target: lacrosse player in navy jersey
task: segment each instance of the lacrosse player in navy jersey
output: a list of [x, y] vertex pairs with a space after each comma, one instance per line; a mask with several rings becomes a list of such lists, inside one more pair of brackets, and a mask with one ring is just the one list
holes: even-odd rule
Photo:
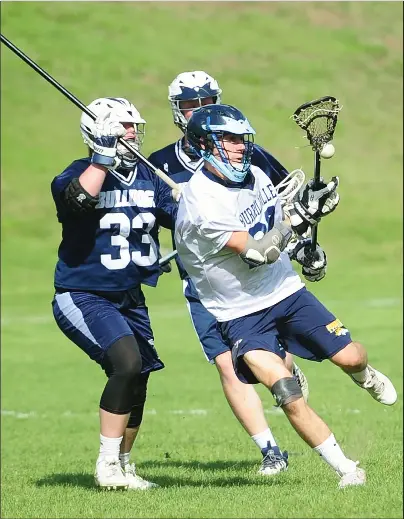
[[[234, 414], [262, 452], [263, 457], [259, 473], [263, 475], [274, 475], [286, 469], [288, 464], [287, 453], [282, 453], [279, 448], [265, 417], [261, 400], [253, 386], [244, 384], [236, 377], [232, 364], [229, 346], [223, 341], [216, 327], [216, 319], [202, 304], [193, 283], [177, 256], [176, 261], [183, 284], [184, 293], [192, 321], [207, 360], [216, 365], [225, 396]], [[186, 131], [188, 120], [196, 108], [213, 103], [220, 103], [222, 91], [216, 80], [203, 71], [180, 73], [169, 86], [169, 98], [175, 125], [185, 134], [179, 140], [150, 155], [149, 159], [153, 164], [166, 172], [180, 185], [189, 181], [193, 174], [201, 169], [204, 161], [190, 149], [186, 136]], [[288, 172], [274, 157], [258, 145], [254, 145], [252, 164], [257, 165], [269, 174], [275, 187], [287, 178]], [[298, 380], [307, 400], [308, 396], [308, 383], [303, 373], [293, 361], [292, 355], [287, 354], [285, 361], [288, 368]], [[325, 275], [325, 265], [320, 265], [318, 270], [306, 274], [312, 281], [320, 279]]]
[[161, 180], [155, 175], [117, 140], [122, 137], [138, 150], [143, 142], [145, 122], [133, 104], [122, 98], [101, 98], [92, 102], [88, 107], [97, 117], [95, 121], [83, 112], [80, 127], [83, 138], [88, 147], [88, 157], [73, 161], [62, 173], [54, 178], [51, 188], [57, 211], [57, 217], [62, 226], [62, 239], [59, 249], [54, 281], [56, 292], [52, 303], [55, 320], [64, 334], [102, 367], [108, 378], [100, 400], [100, 448], [95, 471], [95, 481], [98, 486], [108, 488], [148, 489], [158, 485], [146, 481], [136, 474], [134, 464], [129, 463], [129, 455], [142, 420], [149, 374], [164, 367], [155, 348], [146, 304], [141, 285], [156, 286], [159, 274], [158, 258], [159, 252], [158, 225], [170, 219], [171, 197], [165, 194]]
[[[309, 360], [318, 361], [329, 359], [351, 377], [353, 381], [380, 403], [390, 406], [396, 402], [397, 394], [390, 380], [368, 364], [367, 352], [361, 344], [352, 340], [348, 329], [307, 290], [293, 267], [286, 249], [297, 221], [291, 209], [297, 212], [300, 227], [327, 215], [334, 210], [338, 201], [335, 181], [319, 189], [310, 184], [303, 187], [297, 199], [283, 209], [270, 175], [251, 163], [255, 131], [242, 113], [232, 106], [211, 104], [195, 110], [188, 122], [187, 137], [194, 152], [204, 160], [203, 166], [183, 188], [175, 224], [175, 239], [179, 255], [194, 284], [202, 304], [215, 316], [222, 338], [230, 347], [234, 369], [239, 379], [248, 384], [260, 382], [268, 388], [298, 434], [311, 447], [332, 467], [340, 478], [339, 487], [365, 484], [365, 471], [345, 456], [329, 428], [304, 400], [301, 388], [284, 365], [285, 350]], [[317, 243], [314, 254], [305, 240], [299, 240], [292, 253], [304, 269], [315, 270], [325, 261], [325, 254]]]

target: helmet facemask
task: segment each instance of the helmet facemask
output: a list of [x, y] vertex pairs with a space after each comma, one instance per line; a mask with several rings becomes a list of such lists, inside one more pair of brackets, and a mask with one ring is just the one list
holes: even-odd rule
[[[241, 138], [244, 146], [240, 162], [230, 158], [229, 151], [226, 147], [226, 137], [236, 134], [222, 133], [212, 133], [207, 136], [204, 147], [201, 151], [202, 157], [232, 182], [240, 183], [244, 180], [250, 168], [252, 156], [254, 148], [254, 135], [250, 134], [236, 135]], [[213, 152], [215, 148], [219, 156]]]
[[[122, 144], [118, 141], [117, 148], [117, 156], [120, 161], [120, 163], [118, 167], [126, 169], [133, 169], [138, 159], [135, 155], [131, 152]], [[140, 151], [142, 145], [144, 140], [145, 134], [145, 123], [136, 123], [132, 126], [134, 126], [136, 137], [129, 139], [124, 139], [125, 141], [138, 151]]]

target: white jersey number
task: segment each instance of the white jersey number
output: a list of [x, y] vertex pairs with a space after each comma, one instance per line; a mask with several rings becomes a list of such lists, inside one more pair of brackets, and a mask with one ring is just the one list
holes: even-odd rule
[[[111, 236], [111, 245], [119, 248], [119, 258], [112, 258], [112, 254], [101, 254], [101, 262], [108, 270], [117, 270], [126, 268], [131, 261], [140, 266], [146, 267], [154, 264], [157, 260], [158, 253], [156, 244], [152, 237], [149, 233], [153, 227], [155, 222], [155, 216], [151, 213], [139, 213], [131, 222], [128, 216], [124, 213], [107, 213], [100, 221], [100, 229], [110, 229], [112, 225], [119, 225], [119, 235]], [[130, 234], [131, 228], [135, 230], [143, 230], [142, 242], [149, 250], [148, 255], [142, 255], [142, 251], [136, 250], [130, 253], [128, 238]]]

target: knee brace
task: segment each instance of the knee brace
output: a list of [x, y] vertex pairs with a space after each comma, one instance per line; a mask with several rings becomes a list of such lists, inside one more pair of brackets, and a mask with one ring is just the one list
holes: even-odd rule
[[142, 421], [144, 409], [147, 393], [147, 386], [149, 375], [149, 373], [140, 375], [139, 382], [135, 388], [133, 404], [131, 412], [127, 426], [127, 428], [135, 428], [139, 427]]
[[277, 405], [281, 407], [303, 397], [302, 390], [297, 382], [294, 377], [286, 377], [279, 380], [272, 386], [271, 391], [272, 395], [273, 395]]
[[132, 336], [126, 336], [116, 341], [106, 352], [102, 364], [104, 370], [109, 378], [101, 397], [100, 408], [115, 414], [127, 414], [132, 410], [133, 400], [133, 393], [141, 373], [142, 361], [138, 345], [136, 339]]

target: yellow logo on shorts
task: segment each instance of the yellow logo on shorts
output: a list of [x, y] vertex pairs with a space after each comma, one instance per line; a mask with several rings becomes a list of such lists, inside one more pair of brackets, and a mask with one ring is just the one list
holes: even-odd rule
[[330, 334], [335, 333], [336, 336], [340, 336], [345, 335], [349, 332], [348, 331], [339, 319], [337, 319], [326, 325], [326, 328]]

